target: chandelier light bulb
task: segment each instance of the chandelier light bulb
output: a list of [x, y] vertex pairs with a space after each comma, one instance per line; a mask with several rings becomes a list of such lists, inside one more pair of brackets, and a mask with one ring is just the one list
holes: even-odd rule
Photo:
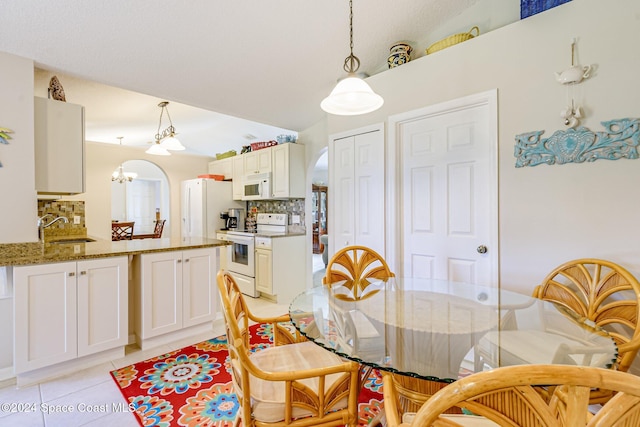
[[[112, 173], [112, 180], [119, 183], [130, 182], [137, 177], [137, 173], [129, 172], [124, 172], [122, 162], [117, 169], [117, 170]], [[123, 137], [118, 137], [120, 146], [122, 146], [122, 141]]]

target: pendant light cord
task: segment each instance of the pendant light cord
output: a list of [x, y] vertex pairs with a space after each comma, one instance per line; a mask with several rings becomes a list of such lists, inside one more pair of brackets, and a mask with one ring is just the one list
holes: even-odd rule
[[349, 74], [355, 74], [359, 68], [360, 64], [360, 60], [353, 54], [353, 15], [352, 0], [349, 0], [350, 16], [349, 14], [350, 37], [350, 55], [346, 58], [344, 62], [343, 69]]

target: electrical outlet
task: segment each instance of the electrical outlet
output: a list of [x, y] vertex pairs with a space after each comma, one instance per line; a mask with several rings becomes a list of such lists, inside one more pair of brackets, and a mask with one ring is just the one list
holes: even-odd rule
[[300, 215], [292, 215], [292, 224], [300, 224]]
[[73, 217], [73, 224], [76, 224], [77, 225], [81, 223], [81, 217], [76, 215], [76, 216]]

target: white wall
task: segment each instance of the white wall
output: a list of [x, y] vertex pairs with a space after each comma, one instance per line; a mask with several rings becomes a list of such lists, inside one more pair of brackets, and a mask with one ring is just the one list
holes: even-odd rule
[[529, 293], [548, 271], [562, 262], [579, 257], [596, 257], [612, 260], [640, 274], [640, 230], [637, 225], [640, 208], [640, 160], [597, 161], [593, 163], [515, 168], [514, 135], [535, 130], [546, 130], [544, 137], [564, 128], [558, 112], [567, 105], [567, 88], [555, 82], [554, 73], [570, 66], [570, 39], [576, 36], [579, 62], [596, 65], [593, 77], [574, 88], [587, 115], [582, 124], [594, 131], [603, 131], [600, 121], [629, 117], [640, 117], [640, 86], [637, 81], [640, 62], [637, 43], [640, 38], [640, 2], [633, 0], [602, 1], [598, 0], [575, 0], [566, 4], [482, 35], [476, 38], [371, 77], [367, 81], [385, 100], [384, 106], [374, 113], [353, 117], [328, 116], [327, 120], [302, 133], [300, 139], [308, 146], [307, 155], [310, 162], [316, 157], [323, 138], [325, 146], [329, 135], [384, 121], [388, 116], [492, 89], [498, 88], [499, 150], [500, 274], [502, 287]]
[[8, 145], [0, 144], [0, 162], [4, 165], [0, 169], [0, 206], [2, 211], [0, 225], [0, 243], [11, 243], [37, 240], [37, 204], [35, 188], [34, 163], [34, 113], [33, 90], [33, 61], [13, 55], [0, 52], [0, 91], [1, 95], [0, 110], [0, 127], [10, 128], [13, 132]]
[[180, 183], [184, 180], [195, 178], [199, 174], [208, 173], [208, 163], [212, 158], [178, 153], [170, 156], [155, 156], [144, 153], [144, 148], [136, 147], [128, 147], [110, 144], [86, 142], [86, 192], [75, 196], [63, 198], [67, 200], [85, 200], [87, 233], [92, 237], [111, 240], [111, 175], [120, 163], [129, 160], [146, 160], [155, 164], [163, 170], [169, 181], [171, 230], [164, 229], [163, 237], [180, 238]]

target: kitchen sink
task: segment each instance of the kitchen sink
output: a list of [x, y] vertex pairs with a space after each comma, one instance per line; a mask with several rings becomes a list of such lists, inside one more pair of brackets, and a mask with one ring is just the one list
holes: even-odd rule
[[53, 244], [71, 244], [84, 243], [93, 242], [97, 241], [95, 239], [87, 238], [74, 238], [72, 239], [64, 239], [51, 241], [48, 243]]

